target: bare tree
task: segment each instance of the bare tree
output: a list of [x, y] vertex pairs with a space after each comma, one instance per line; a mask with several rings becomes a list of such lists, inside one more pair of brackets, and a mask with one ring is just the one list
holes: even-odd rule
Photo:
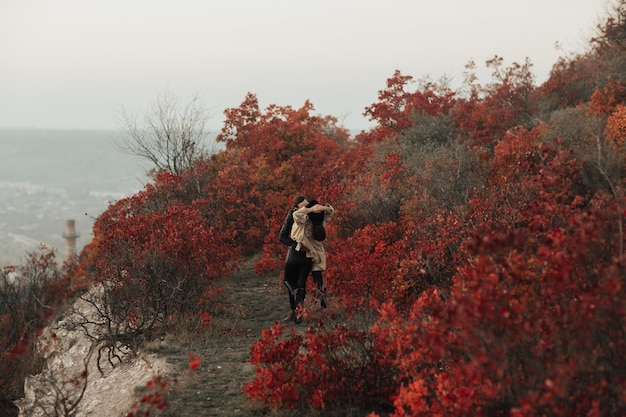
[[181, 106], [177, 97], [172, 93], [167, 91], [152, 103], [141, 119], [136, 115], [130, 115], [123, 107], [121, 113], [121, 122], [125, 133], [121, 141], [117, 143], [117, 147], [123, 152], [145, 158], [152, 162], [157, 172], [168, 172], [179, 174], [191, 167], [197, 160], [206, 156], [204, 141], [209, 133], [206, 127], [210, 115], [201, 104], [198, 96], [194, 95], [186, 105]]

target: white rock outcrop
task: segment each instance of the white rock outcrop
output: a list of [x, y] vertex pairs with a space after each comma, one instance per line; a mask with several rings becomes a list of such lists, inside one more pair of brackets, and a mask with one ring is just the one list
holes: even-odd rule
[[[54, 407], [60, 410], [64, 407], [76, 409], [72, 416], [107, 417], [126, 416], [131, 410], [132, 404], [138, 401], [137, 390], [145, 387], [148, 382], [158, 375], [164, 376], [168, 375], [168, 365], [164, 359], [154, 355], [141, 353], [137, 355], [125, 354], [120, 356], [122, 361], [111, 366], [106, 359], [101, 361], [102, 375], [97, 366], [97, 353], [90, 352], [92, 348], [92, 341], [80, 330], [68, 330], [62, 321], [45, 329], [38, 341], [37, 348], [46, 361], [43, 371], [26, 379], [24, 388], [25, 397], [16, 403], [22, 417], [42, 417], [56, 414]], [[75, 310], [83, 308], [82, 313], [90, 307], [80, 299], [74, 306]]]

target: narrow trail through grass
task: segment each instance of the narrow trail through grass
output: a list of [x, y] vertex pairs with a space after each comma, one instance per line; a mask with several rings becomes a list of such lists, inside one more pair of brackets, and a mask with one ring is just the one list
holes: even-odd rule
[[[221, 280], [217, 285], [225, 291], [216, 300], [215, 309], [209, 330], [203, 335], [182, 335], [178, 338], [168, 337], [150, 350], [164, 356], [174, 369], [170, 378], [177, 378], [177, 388], [171, 393], [166, 415], [181, 417], [259, 416], [268, 414], [266, 410], [258, 404], [253, 404], [243, 393], [243, 386], [255, 376], [255, 369], [249, 362], [250, 347], [261, 338], [261, 331], [274, 325], [276, 321], [282, 320], [288, 311], [287, 293], [280, 283], [279, 271], [258, 277], [253, 270], [253, 260], [241, 265], [240, 270]], [[193, 371], [189, 370], [189, 357], [190, 353], [201, 357], [200, 367]]]

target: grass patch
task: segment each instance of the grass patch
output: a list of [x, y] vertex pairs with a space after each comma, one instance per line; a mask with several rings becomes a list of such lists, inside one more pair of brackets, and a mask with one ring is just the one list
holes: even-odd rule
[[[145, 347], [147, 351], [163, 356], [173, 366], [174, 372], [169, 377], [177, 380], [176, 388], [171, 392], [168, 407], [162, 415], [182, 417], [257, 416], [271, 414], [264, 406], [252, 402], [243, 393], [243, 386], [255, 376], [254, 367], [248, 362], [251, 345], [261, 338], [261, 331], [270, 327], [285, 316], [288, 310], [288, 298], [277, 273], [261, 276], [254, 275], [253, 260], [249, 260], [240, 270], [225, 278], [217, 285], [225, 290], [217, 299], [210, 325], [200, 334], [171, 335], [150, 343]], [[200, 366], [193, 371], [189, 370], [189, 354], [202, 357]], [[289, 416], [289, 414], [271, 413], [275, 416]]]

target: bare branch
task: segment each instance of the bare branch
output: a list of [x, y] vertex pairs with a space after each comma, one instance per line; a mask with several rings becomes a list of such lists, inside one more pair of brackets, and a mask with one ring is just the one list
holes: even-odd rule
[[181, 106], [177, 97], [170, 92], [166, 92], [155, 100], [150, 106], [141, 119], [136, 115], [131, 115], [123, 107], [121, 113], [121, 123], [125, 134], [121, 141], [115, 145], [123, 152], [150, 160], [157, 172], [168, 172], [179, 174], [192, 167], [196, 161], [206, 156], [204, 142], [208, 135], [207, 125], [210, 115], [201, 104], [198, 95], [193, 96], [185, 106]]

